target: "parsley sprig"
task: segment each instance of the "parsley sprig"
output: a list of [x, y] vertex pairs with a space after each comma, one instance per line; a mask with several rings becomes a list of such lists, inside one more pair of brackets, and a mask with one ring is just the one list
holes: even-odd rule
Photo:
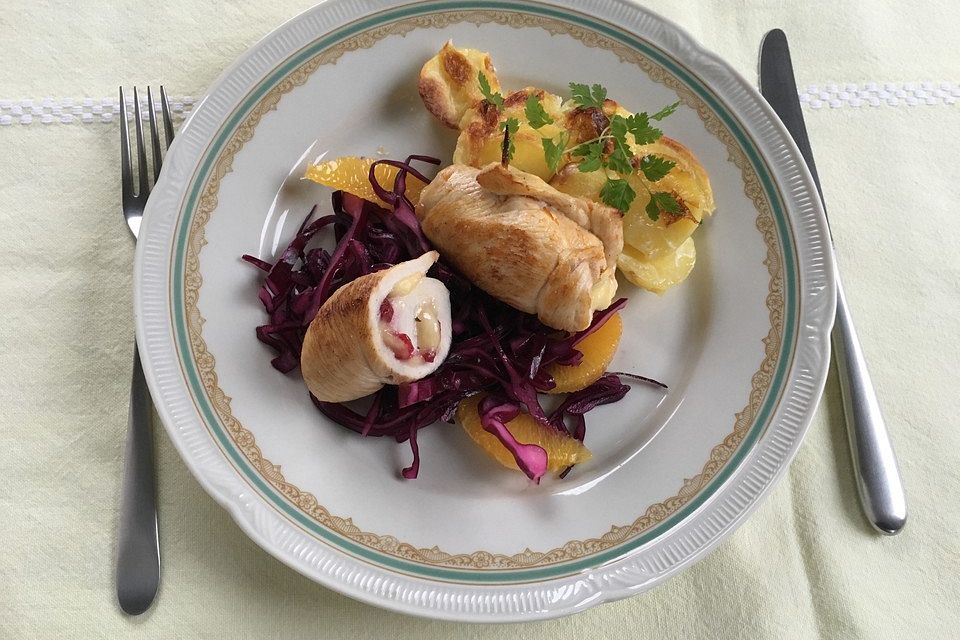
[[[551, 172], [555, 172], [558, 170], [569, 141], [569, 135], [568, 131], [563, 131], [554, 138], [542, 137], [541, 142], [543, 148], [545, 160]], [[547, 125], [553, 124], [554, 120], [545, 110], [538, 95], [532, 94], [527, 97], [524, 109], [525, 116], [531, 128], [538, 130]]]
[[556, 173], [559, 167], [569, 142], [569, 132], [563, 131], [554, 139], [543, 137], [541, 141], [544, 152], [544, 156], [549, 169], [552, 173]]
[[504, 106], [504, 97], [498, 92], [493, 92], [487, 78], [483, 72], [479, 70], [478, 75], [478, 80], [481, 92], [485, 100], [496, 106], [497, 108], [502, 110]]
[[591, 88], [584, 84], [580, 84], [572, 82], [569, 85], [573, 101], [580, 106], [587, 107], [595, 107], [602, 108], [607, 96], [607, 90], [602, 86], [598, 84], [593, 84]]
[[[674, 112], [680, 103], [676, 102], [666, 106], [652, 115], [642, 112], [626, 116], [614, 114], [608, 118], [609, 125], [595, 138], [581, 143], [570, 149], [570, 155], [578, 160], [578, 170], [583, 173], [601, 170], [606, 171], [608, 177], [600, 192], [600, 198], [606, 204], [622, 211], [627, 211], [637, 195], [626, 177], [639, 170], [649, 183], [655, 183], [664, 178], [677, 163], [652, 154], [637, 157], [632, 148], [629, 138], [638, 146], [647, 145], [657, 141], [662, 135], [662, 131], [650, 122], [659, 122]], [[676, 215], [682, 212], [683, 206], [671, 192], [653, 191], [642, 183], [650, 198], [645, 210], [652, 220], [658, 220], [663, 213]], [[606, 89], [600, 85], [587, 85], [570, 82], [572, 101], [579, 106], [586, 108], [602, 108], [607, 95]]]
[[[646, 154], [638, 157], [633, 150], [630, 138], [637, 147], [657, 142], [663, 132], [651, 122], [661, 122], [678, 108], [680, 102], [675, 102], [652, 114], [641, 112], [626, 116], [614, 114], [608, 118], [608, 124], [597, 137], [570, 147], [570, 133], [564, 130], [552, 138], [542, 134], [541, 141], [545, 160], [551, 172], [556, 172], [567, 154], [578, 162], [578, 170], [583, 173], [603, 170], [608, 176], [600, 192], [600, 198], [605, 204], [627, 212], [637, 195], [627, 177], [638, 171], [642, 173], [647, 182], [654, 184], [663, 179], [675, 167], [676, 163], [656, 155]], [[674, 218], [683, 214], [685, 207], [673, 192], [653, 190], [641, 182], [649, 197], [645, 212], [651, 220], [658, 221], [662, 214]], [[571, 82], [569, 86], [573, 103], [580, 107], [603, 109], [608, 93], [604, 86], [597, 84], [589, 85]], [[524, 116], [530, 127], [536, 131], [554, 122], [537, 95], [531, 93], [524, 103]], [[499, 130], [504, 133], [503, 164], [512, 159], [515, 152], [514, 137], [520, 126], [519, 118], [511, 117], [500, 123]], [[493, 90], [482, 70], [478, 75], [480, 90], [486, 101], [503, 111], [504, 97]]]
[[[640, 144], [649, 144], [660, 137], [659, 130], [652, 134], [645, 130], [640, 134], [634, 134], [628, 123], [629, 119], [616, 114], [610, 118], [610, 125], [596, 138], [577, 145], [570, 150], [571, 157], [579, 158], [578, 169], [581, 173], [606, 170], [609, 178], [600, 192], [601, 199], [605, 204], [624, 211], [628, 210], [637, 194], [623, 178], [639, 170], [649, 183], [655, 183], [665, 177], [677, 163], [652, 154], [637, 157], [627, 142], [627, 133], [633, 135], [635, 140], [648, 140]], [[678, 213], [682, 207], [671, 193], [652, 191], [643, 184], [651, 198], [652, 206], [648, 204], [647, 213], [652, 220], [658, 220], [661, 212]], [[608, 141], [612, 141], [612, 151], [607, 152]]]
[[533, 129], [539, 129], [544, 126], [555, 123], [553, 118], [549, 116], [543, 106], [538, 96], [534, 94], [530, 94], [527, 98], [524, 110], [526, 119]]

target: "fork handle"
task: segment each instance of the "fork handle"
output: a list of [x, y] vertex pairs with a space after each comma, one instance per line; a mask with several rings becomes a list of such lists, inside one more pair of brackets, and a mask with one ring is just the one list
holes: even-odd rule
[[855, 476], [859, 495], [864, 511], [874, 528], [881, 533], [895, 535], [904, 527], [907, 515], [905, 493], [892, 446], [869, 375], [856, 331], [849, 313], [843, 288], [838, 277], [836, 284], [837, 296], [837, 312], [832, 337]]
[[128, 423], [124, 457], [125, 461], [119, 526], [117, 568], [117, 593], [120, 606], [128, 614], [137, 615], [147, 610], [152, 603], [159, 587], [160, 558], [159, 554], [152, 425], [152, 403], [143, 373], [138, 350], [135, 344]]

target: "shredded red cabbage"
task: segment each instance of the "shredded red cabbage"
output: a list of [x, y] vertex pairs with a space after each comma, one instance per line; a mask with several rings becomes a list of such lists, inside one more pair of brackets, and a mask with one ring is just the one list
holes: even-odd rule
[[[556, 385], [544, 368], [548, 364], [578, 365], [583, 356], [576, 346], [627, 304], [622, 298], [603, 311], [596, 312], [589, 328], [574, 334], [564, 334], [542, 324], [536, 317], [516, 310], [479, 290], [440, 258], [428, 274], [442, 281], [450, 292], [453, 336], [448, 357], [434, 373], [418, 381], [384, 388], [374, 394], [370, 408], [363, 416], [344, 404], [324, 402], [310, 396], [323, 415], [363, 436], [389, 437], [410, 443], [414, 462], [401, 473], [410, 480], [418, 475], [420, 459], [416, 438], [417, 430], [440, 421], [451, 421], [459, 401], [482, 390], [490, 394], [480, 405], [481, 424], [511, 451], [520, 469], [535, 482], [547, 471], [547, 454], [540, 446], [518, 443], [504, 425], [524, 410], [547, 427], [560, 430], [582, 441], [585, 433], [584, 413], [601, 404], [618, 401], [629, 390], [615, 374], [609, 374], [582, 390], [572, 394], [548, 417], [537, 396]], [[369, 177], [373, 189], [392, 211], [340, 190], [332, 196], [333, 214], [314, 219], [315, 206], [277, 262], [272, 264], [247, 254], [242, 258], [267, 273], [258, 295], [270, 319], [256, 330], [257, 338], [277, 352], [271, 364], [284, 374], [298, 367], [304, 334], [321, 306], [338, 288], [360, 276], [417, 257], [431, 249], [405, 193], [406, 174], [430, 182], [410, 164], [415, 161], [440, 164], [434, 157], [411, 155], [405, 161], [379, 160], [371, 166]], [[320, 230], [332, 224], [337, 244], [332, 254], [321, 248], [307, 248], [310, 241]], [[380, 163], [400, 169], [390, 191], [378, 183], [373, 171]]]

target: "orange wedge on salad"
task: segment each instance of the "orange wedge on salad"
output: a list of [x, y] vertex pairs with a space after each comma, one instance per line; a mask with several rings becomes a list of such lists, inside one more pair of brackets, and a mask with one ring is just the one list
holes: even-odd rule
[[620, 313], [615, 313], [599, 328], [583, 340], [577, 347], [584, 355], [579, 365], [573, 366], [550, 364], [545, 369], [554, 379], [556, 386], [548, 393], [566, 393], [580, 390], [590, 385], [604, 374], [612, 361], [618, 347], [623, 327]]
[[[355, 156], [345, 156], [309, 166], [304, 177], [309, 180], [336, 190], [341, 190], [382, 206], [389, 207], [375, 193], [369, 181], [370, 167], [377, 159]], [[374, 172], [379, 183], [387, 190], [391, 190], [399, 169], [388, 165], [378, 165]], [[408, 173], [406, 180], [406, 195], [413, 204], [418, 204], [421, 190], [426, 184]]]
[[[540, 445], [546, 452], [548, 460], [548, 470], [555, 473], [561, 472], [569, 466], [584, 462], [593, 456], [583, 443], [550, 427], [542, 425], [527, 413], [521, 413], [505, 425], [519, 443]], [[457, 419], [474, 443], [488, 455], [502, 465], [510, 469], [519, 470], [513, 455], [495, 436], [484, 429], [481, 423], [478, 408], [485, 395], [481, 393], [467, 398], [460, 402], [457, 411]]]

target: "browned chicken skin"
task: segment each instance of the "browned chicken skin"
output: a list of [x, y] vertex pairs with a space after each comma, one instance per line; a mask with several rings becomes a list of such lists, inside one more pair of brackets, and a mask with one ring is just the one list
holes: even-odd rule
[[517, 309], [536, 314], [544, 324], [564, 331], [579, 331], [589, 326], [594, 310], [608, 306], [616, 289], [615, 270], [617, 257], [622, 249], [622, 224], [618, 212], [605, 206], [559, 192], [538, 177], [496, 164], [479, 169], [464, 165], [453, 165], [444, 169], [422, 192], [417, 214], [425, 234], [444, 256], [480, 288]]

